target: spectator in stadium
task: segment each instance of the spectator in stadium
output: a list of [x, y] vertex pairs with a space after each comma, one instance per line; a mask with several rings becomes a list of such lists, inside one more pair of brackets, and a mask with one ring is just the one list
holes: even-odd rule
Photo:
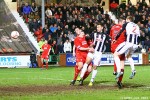
[[36, 56], [35, 52], [34, 51], [33, 49], [30, 55], [30, 58], [31, 66], [29, 67], [34, 68], [38, 67]]
[[58, 54], [63, 53], [64, 53], [64, 49], [63, 51], [64, 47], [62, 40], [58, 46]]
[[57, 23], [56, 21], [57, 26], [61, 26], [59, 27], [64, 28], [64, 26], [60, 19], [57, 19]]
[[42, 38], [41, 39], [38, 43], [40, 50], [41, 54], [42, 52], [42, 46], [45, 42], [45, 40], [46, 39]]
[[115, 2], [115, 0], [110, 4], [110, 8], [114, 15], [116, 15], [117, 11], [118, 4]]
[[142, 16], [141, 24], [145, 25], [144, 26], [148, 23], [148, 18], [147, 20], [145, 15]]
[[[148, 29], [148, 33], [150, 33], [150, 18], [147, 24]], [[150, 34], [149, 35], [150, 37]]]
[[52, 45], [53, 41], [52, 36], [50, 35], [48, 35], [48, 44], [51, 45]]
[[68, 25], [65, 25], [65, 27], [63, 33], [67, 35], [68, 35], [69, 28]]
[[33, 19], [33, 20], [34, 21], [29, 24], [31, 31], [32, 32], [38, 31], [37, 30], [39, 27], [39, 25], [36, 19]]
[[53, 25], [58, 21], [52, 16], [50, 16], [47, 20], [48, 22], [48, 26]]
[[19, 9], [19, 13], [22, 17], [23, 13], [23, 9], [25, 5], [23, 2], [21, 6]]
[[64, 44], [64, 52], [67, 53], [71, 53], [72, 49], [72, 47], [70, 41], [69, 42], [68, 38]]
[[58, 25], [58, 29], [56, 31], [57, 35], [58, 33], [57, 39], [60, 35], [61, 33], [62, 35], [63, 29], [62, 31], [63, 28], [59, 26]]
[[143, 31], [139, 32], [141, 33], [140, 39], [142, 47], [143, 48], [145, 48], [144, 44], [146, 43], [144, 43], [146, 39], [146, 36], [144, 31]]
[[63, 34], [63, 36], [62, 40], [64, 44], [67, 39], [69, 40], [69, 37], [68, 39], [67, 34]]
[[51, 25], [50, 29], [50, 33], [51, 31], [53, 35], [54, 31], [55, 33], [57, 29], [58, 29], [57, 24], [53, 24], [55, 25]]
[[52, 14], [52, 10], [51, 12], [50, 8], [47, 8], [47, 10], [45, 12], [47, 18], [51, 18]]
[[52, 45], [51, 43], [51, 47], [53, 50], [52, 54], [57, 55], [58, 53], [58, 51], [56, 50], [58, 50], [56, 42], [56, 40], [53, 40]]
[[29, 17], [28, 16], [31, 12], [31, 7], [27, 4], [29, 3], [25, 3], [25, 6], [23, 8], [23, 12], [25, 19]]
[[68, 36], [66, 37], [68, 37], [70, 42], [71, 42], [71, 46], [73, 47], [73, 43], [75, 38], [74, 34], [69, 30], [68, 32]]
[[42, 30], [42, 34], [44, 34], [48, 28], [47, 24], [45, 24], [44, 28]]
[[50, 51], [51, 58], [51, 62], [52, 60], [51, 64], [56, 64], [57, 60], [58, 48], [57, 43], [56, 45], [56, 40], [53, 40], [53, 42], [51, 46], [51, 53]]
[[62, 34], [60, 34], [57, 40], [57, 45], [60, 45], [62, 41]]
[[31, 11], [34, 15], [36, 11], [37, 12], [38, 9], [34, 2], [33, 2], [31, 6]]
[[48, 40], [49, 35], [51, 35], [48, 28], [47, 30], [46, 28], [46, 32], [44, 34], [43, 32], [45, 40]]
[[146, 39], [144, 43], [145, 43], [145, 46], [146, 52], [150, 52], [150, 41], [149, 36], [146, 36]]

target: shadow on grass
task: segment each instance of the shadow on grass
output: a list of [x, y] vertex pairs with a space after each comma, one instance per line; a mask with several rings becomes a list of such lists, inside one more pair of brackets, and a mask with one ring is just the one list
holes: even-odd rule
[[123, 86], [125, 88], [135, 88], [146, 87], [145, 85], [140, 84], [128, 83], [124, 83]]

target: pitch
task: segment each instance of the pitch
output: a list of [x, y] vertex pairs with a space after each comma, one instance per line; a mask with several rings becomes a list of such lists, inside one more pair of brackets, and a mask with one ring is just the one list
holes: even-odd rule
[[129, 65], [125, 67], [125, 72], [123, 82], [123, 87], [122, 89], [118, 89], [116, 82], [114, 78], [114, 75], [112, 75], [113, 70], [113, 66], [103, 66], [98, 68], [98, 72], [97, 77], [96, 77], [94, 86], [90, 87], [88, 85], [91, 76], [88, 77], [85, 81], [83, 86], [78, 86], [78, 82], [76, 82], [75, 86], [70, 86], [69, 84], [73, 76], [74, 68], [72, 67], [51, 67], [50, 66], [48, 70], [40, 70], [40, 68], [36, 68], [22, 69], [24, 68], [16, 69], [17, 68], [11, 69], [0, 69], [0, 97], [1, 99], [10, 100], [14, 100], [18, 99], [25, 100], [57, 100], [80, 100], [78, 99], [85, 100], [106, 100], [110, 99], [115, 100], [119, 99], [126, 100], [134, 100], [132, 99], [139, 100], [149, 100], [150, 98], [150, 77], [149, 79], [150, 66], [136, 66], [136, 71], [137, 71], [136, 75], [133, 79], [129, 79], [130, 73], [131, 73]]

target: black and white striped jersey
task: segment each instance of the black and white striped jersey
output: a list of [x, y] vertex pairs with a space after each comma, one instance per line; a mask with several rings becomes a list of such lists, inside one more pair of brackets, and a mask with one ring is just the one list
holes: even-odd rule
[[132, 22], [129, 22], [126, 27], [126, 36], [127, 34], [126, 42], [129, 42], [134, 44], [138, 44], [139, 40], [138, 40], [140, 36], [140, 30], [138, 25]]
[[106, 35], [105, 34], [101, 32], [102, 33], [99, 32], [97, 32], [93, 34], [93, 40], [92, 38], [94, 45], [94, 47], [95, 51], [102, 52], [104, 48], [103, 49], [106, 38]]

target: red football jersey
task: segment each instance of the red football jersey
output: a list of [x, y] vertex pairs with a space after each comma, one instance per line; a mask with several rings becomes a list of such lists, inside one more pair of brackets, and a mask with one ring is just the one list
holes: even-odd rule
[[85, 48], [89, 47], [89, 46], [86, 40], [85, 41], [85, 37], [76, 37], [74, 41], [74, 44], [76, 48], [76, 53], [81, 53], [79, 54], [83, 53], [81, 54], [87, 54], [89, 52], [87, 51], [82, 51], [81, 52], [80, 47], [84, 47]]
[[51, 47], [49, 44], [43, 44], [42, 47], [42, 51], [43, 49], [42, 55], [47, 55], [48, 57]]
[[[116, 36], [122, 28], [122, 25], [117, 24], [113, 26], [110, 31], [110, 36], [113, 42], [113, 40], [114, 40]], [[122, 32], [120, 36], [116, 41], [116, 42], [111, 44], [111, 49], [113, 53], [114, 51], [120, 43], [124, 42], [126, 39], [124, 32], [125, 32], [124, 30], [123, 34]]]

